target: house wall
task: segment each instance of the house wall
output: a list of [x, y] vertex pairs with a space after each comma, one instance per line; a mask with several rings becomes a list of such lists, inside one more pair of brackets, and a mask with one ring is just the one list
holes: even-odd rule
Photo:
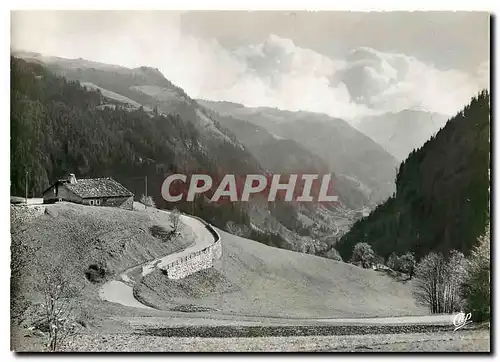
[[98, 206], [103, 206], [123, 208], [125, 209], [132, 210], [133, 208], [133, 196], [129, 196], [131, 197], [122, 197], [100, 198], [87, 198], [83, 200], [83, 204], [88, 205], [90, 205], [90, 201], [93, 200], [95, 205], [95, 201], [99, 199], [100, 203]]
[[57, 201], [56, 195], [55, 192], [55, 186], [53, 186], [43, 194], [43, 203], [49, 203]]
[[[82, 198], [75, 194], [71, 191], [64, 185], [54, 185], [51, 189], [46, 191], [43, 196], [44, 203], [50, 203], [58, 201], [60, 197], [63, 201], [69, 201], [77, 203], [82, 203]], [[53, 191], [56, 190], [56, 192]]]
[[43, 194], [43, 203], [53, 203], [59, 201], [60, 198], [64, 201], [68, 201], [86, 205], [90, 205], [90, 200], [93, 200], [95, 206], [95, 200], [100, 200], [100, 206], [106, 206], [124, 208], [124, 209], [133, 210], [133, 196], [125, 197], [99, 198], [83, 199], [71, 191], [64, 185], [54, 185], [48, 190]]

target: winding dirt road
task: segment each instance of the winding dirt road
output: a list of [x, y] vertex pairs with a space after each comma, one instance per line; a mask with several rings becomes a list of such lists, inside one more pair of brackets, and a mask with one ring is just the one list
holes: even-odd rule
[[[181, 221], [195, 233], [195, 242], [184, 250], [154, 260], [138, 266], [133, 267], [121, 273], [118, 279], [110, 281], [103, 285], [99, 292], [100, 299], [119, 304], [127, 307], [156, 310], [139, 302], [133, 295], [133, 287], [140, 277], [147, 275], [156, 268], [161, 268], [174, 261], [193, 252], [199, 251], [215, 242], [213, 236], [201, 221], [186, 215], [181, 215]], [[233, 316], [216, 313], [202, 314], [198, 316], [192, 315], [190, 323], [195, 325], [228, 324], [240, 324], [244, 325], [263, 324], [287, 324], [314, 323], [340, 325], [393, 325], [426, 324], [453, 325], [453, 315], [439, 315], [417, 316], [361, 318], [312, 318], [274, 318], [254, 316]], [[159, 322], [166, 318], [164, 322], [168, 324], [180, 318], [181, 325], [186, 322], [186, 317], [175, 316], [165, 310], [168, 316], [162, 317], [158, 316], [154, 317], [155, 322]], [[217, 230], [221, 236], [223, 242], [228, 235], [224, 232]], [[143, 324], [144, 319], [140, 318]]]
[[[193, 244], [179, 252], [170, 254], [139, 266], [135, 266], [121, 273], [118, 280], [113, 280], [104, 284], [99, 291], [100, 299], [130, 307], [148, 309], [154, 309], [139, 302], [133, 295], [133, 287], [136, 282], [133, 272], [141, 268], [141, 276], [145, 276], [151, 272], [156, 268], [162, 268], [172, 262], [190, 254], [201, 250], [209, 246], [214, 243], [214, 238], [202, 222], [194, 218], [180, 214], [181, 222], [193, 232], [195, 236]], [[145, 206], [138, 203], [134, 203], [134, 208], [140, 208]], [[167, 216], [169, 212], [162, 210]]]

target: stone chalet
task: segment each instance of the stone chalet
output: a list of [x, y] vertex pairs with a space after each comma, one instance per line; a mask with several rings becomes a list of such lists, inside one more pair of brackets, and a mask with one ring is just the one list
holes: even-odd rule
[[67, 201], [86, 205], [97, 206], [105, 206], [116, 207], [133, 210], [133, 194], [122, 185], [110, 177], [104, 178], [82, 179], [77, 180], [74, 174], [70, 174], [67, 179], [62, 179], [57, 181], [43, 192], [43, 200], [44, 204], [49, 203], [53, 203], [59, 201]]

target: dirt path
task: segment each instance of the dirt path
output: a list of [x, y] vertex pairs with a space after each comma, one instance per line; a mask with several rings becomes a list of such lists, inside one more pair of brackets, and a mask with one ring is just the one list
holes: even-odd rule
[[133, 294], [133, 287], [121, 281], [114, 280], [107, 283], [103, 286], [99, 292], [100, 299], [106, 300], [110, 302], [117, 303], [129, 307], [149, 309], [154, 309], [142, 304], [136, 300]]
[[319, 322], [322, 322], [338, 324], [367, 324], [365, 325], [374, 324], [420, 324], [452, 324], [454, 315], [444, 314], [439, 315], [417, 316], [389, 317], [365, 318], [336, 319], [318, 319]]
[[[194, 252], [201, 250], [215, 242], [213, 236], [201, 221], [186, 215], [180, 215], [181, 221], [185, 227], [189, 227], [195, 235], [195, 242], [185, 249], [179, 252], [167, 255], [161, 258], [148, 262], [141, 266], [135, 266], [121, 273], [118, 280], [109, 281], [103, 285], [99, 291], [100, 299], [130, 307], [149, 309], [154, 309], [143, 304], [136, 300], [133, 294], [133, 286], [137, 280], [137, 271], [140, 267], [142, 271], [139, 276], [144, 276], [150, 273], [156, 268], [160, 268], [164, 267], [173, 261], [177, 260]], [[134, 203], [134, 208], [145, 207], [142, 204]], [[166, 211], [160, 210], [167, 216], [169, 213]]]
[[169, 328], [169, 327], [192, 326], [206, 327], [221, 326], [311, 326], [317, 325], [330, 326], [370, 326], [389, 325], [400, 326], [423, 325], [440, 325], [449, 326], [451, 331], [453, 328], [453, 319], [454, 315], [438, 315], [394, 317], [352, 318], [333, 318], [329, 319], [307, 318], [289, 318], [254, 316], [232, 315], [223, 314], [216, 312], [198, 312], [186, 314], [168, 311], [163, 311], [162, 315], [158, 315], [147, 317], [143, 316], [131, 317], [116, 317], [122, 319], [134, 327]]
[[[447, 315], [417, 316], [361, 318], [288, 318], [256, 316], [230, 315], [222, 313], [192, 313], [188, 318], [184, 315], [177, 318], [170, 312], [165, 311], [165, 317], [159, 316], [154, 317], [154, 324], [164, 325], [177, 324], [185, 324], [189, 319], [191, 324], [198, 325], [239, 324], [243, 325], [248, 324], [268, 325], [277, 324], [307, 324], [340, 325], [397, 325], [420, 324], [430, 324], [451, 325], [453, 316]], [[139, 302], [133, 295], [133, 286], [140, 278], [150, 273], [156, 268], [160, 268], [177, 259], [213, 244], [213, 237], [202, 222], [186, 215], [181, 215], [181, 221], [196, 235], [194, 243], [183, 250], [131, 268], [122, 273], [118, 278], [105, 284], [98, 293], [101, 299], [128, 307], [156, 310]], [[149, 324], [148, 317], [138, 317], [137, 324]], [[217, 229], [224, 241], [233, 236]]]
[[180, 217], [183, 224], [191, 229], [196, 236], [194, 244], [180, 252], [167, 255], [163, 257], [145, 264], [142, 268], [142, 277], [153, 271], [156, 267], [161, 268], [172, 262], [190, 254], [201, 250], [209, 246], [214, 243], [214, 237], [208, 230], [203, 223], [196, 219], [182, 214]]

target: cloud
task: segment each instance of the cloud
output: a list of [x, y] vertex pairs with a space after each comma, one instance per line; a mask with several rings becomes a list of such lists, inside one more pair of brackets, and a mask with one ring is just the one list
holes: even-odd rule
[[[456, 70], [440, 70], [430, 64], [426, 64], [413, 57], [402, 54], [380, 52], [370, 48], [358, 48], [349, 53], [345, 59], [333, 59], [308, 49], [299, 48], [289, 39], [283, 39], [275, 35], [270, 35], [263, 43], [241, 47], [231, 52], [221, 47], [215, 51], [222, 52], [239, 64], [238, 71], [228, 76], [229, 81], [207, 85], [199, 97], [217, 100], [227, 100], [241, 103], [251, 106], [269, 106], [292, 110], [306, 110], [326, 113], [333, 116], [351, 120], [367, 115], [398, 111], [411, 108], [425, 109], [434, 112], [451, 115], [461, 109], [480, 89], [488, 86], [489, 69], [487, 63], [481, 64], [476, 74], [469, 74]], [[223, 70], [215, 69], [217, 74]]]
[[[306, 110], [329, 113], [341, 117], [349, 117], [354, 114], [361, 114], [366, 112], [365, 106], [352, 103], [348, 90], [343, 83], [331, 84], [329, 78], [340, 68], [341, 64], [325, 56], [311, 50], [299, 48], [289, 39], [283, 39], [271, 34], [266, 41], [260, 44], [241, 47], [228, 54], [240, 65], [239, 71], [234, 73], [231, 83], [216, 83], [201, 96], [211, 99], [232, 101], [241, 103], [251, 106], [268, 106], [291, 110]], [[227, 53], [227, 49], [219, 49]]]
[[489, 66], [487, 62], [480, 64], [475, 75], [456, 70], [442, 70], [408, 55], [382, 52], [366, 47], [354, 49], [343, 59], [334, 59], [312, 50], [299, 47], [291, 40], [270, 34], [262, 43], [245, 45], [230, 49], [223, 46], [215, 40], [207, 40], [185, 35], [179, 29], [179, 14], [166, 15], [153, 13], [136, 14], [127, 12], [95, 13], [41, 13], [19, 12], [12, 16], [13, 29], [12, 42], [16, 47], [45, 54], [87, 59], [132, 67], [147, 65], [159, 68], [166, 77], [181, 87], [192, 97], [236, 102], [251, 106], [267, 106], [290, 110], [305, 110], [325, 113], [350, 121], [366, 115], [409, 108], [423, 108], [431, 111], [452, 115], [465, 105], [480, 89], [488, 86]]
[[487, 79], [489, 75], [488, 63], [481, 64], [476, 74], [470, 75], [458, 70], [440, 70], [432, 65], [424, 63], [415, 58], [402, 54], [384, 53], [368, 48], [354, 50], [347, 58], [347, 65], [340, 73], [340, 77], [357, 101], [379, 111], [397, 111], [410, 108], [423, 108], [431, 111], [449, 115], [453, 114], [461, 108], [481, 89], [488, 86]]

